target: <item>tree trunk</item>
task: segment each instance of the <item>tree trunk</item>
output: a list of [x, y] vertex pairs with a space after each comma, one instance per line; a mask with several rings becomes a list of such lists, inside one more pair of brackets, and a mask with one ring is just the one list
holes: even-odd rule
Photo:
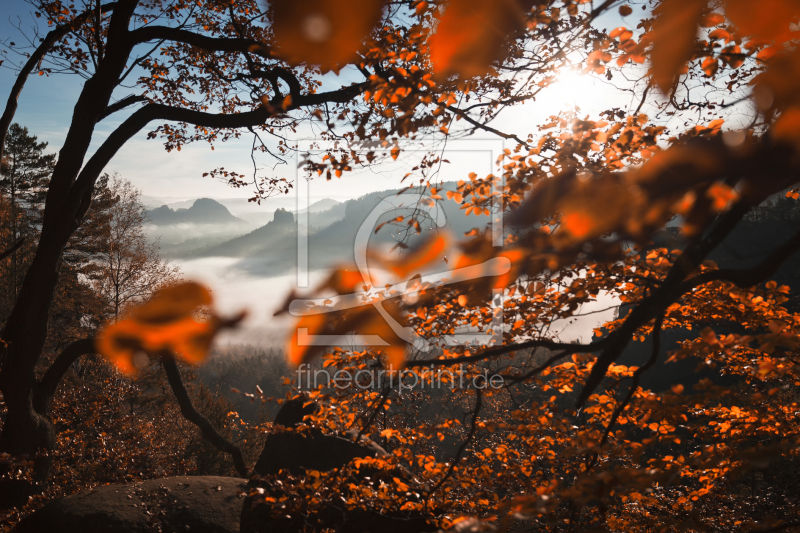
[[[10, 244], [12, 247], [17, 239], [17, 224], [16, 201], [16, 188], [17, 154], [14, 154], [14, 160], [11, 173], [11, 210], [12, 236]], [[17, 253], [15, 249], [12, 255], [12, 282], [13, 294], [16, 299], [17, 293]]]
[[[8, 504], [42, 487], [51, 463], [46, 453], [54, 448], [55, 436], [52, 423], [46, 413], [38, 412], [34, 407], [34, 395], [37, 384], [35, 370], [45, 344], [49, 311], [53, 300], [63, 251], [69, 239], [81, 222], [91, 200], [93, 186], [79, 195], [69, 194], [83, 165], [97, 120], [105, 110], [131, 51], [126, 35], [137, 0], [125, 0], [118, 2], [109, 26], [106, 54], [93, 77], [86, 82], [75, 106], [70, 127], [53, 173], [47, 194], [40, 240], [33, 260], [23, 280], [17, 299], [0, 336], [7, 343], [1, 359], [0, 386], [7, 408], [7, 418], [0, 435], [0, 451], [16, 456], [39, 457], [35, 464], [34, 485], [25, 490], [11, 486], [0, 486], [0, 502]], [[98, 169], [94, 180], [103, 169]]]
[[51, 421], [45, 414], [36, 412], [33, 403], [33, 393], [36, 382], [34, 371], [45, 341], [49, 309], [58, 277], [58, 268], [63, 245], [51, 237], [46, 240], [44, 233], [33, 262], [25, 277], [15, 306], [3, 332], [2, 337], [7, 344], [0, 379], [0, 386], [7, 408], [7, 417], [0, 436], [0, 451], [16, 456], [37, 457], [34, 463], [34, 485], [26, 488], [12, 482], [11, 486], [0, 486], [0, 503], [13, 504], [41, 488], [49, 472], [50, 460], [46, 454], [55, 447], [55, 435]]

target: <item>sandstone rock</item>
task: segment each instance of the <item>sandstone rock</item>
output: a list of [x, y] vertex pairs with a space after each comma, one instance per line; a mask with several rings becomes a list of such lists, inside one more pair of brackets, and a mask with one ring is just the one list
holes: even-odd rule
[[[357, 433], [351, 431], [341, 435], [327, 435], [317, 428], [305, 428], [300, 431], [284, 431], [283, 428], [297, 429], [305, 416], [315, 413], [319, 406], [302, 397], [285, 403], [275, 418], [276, 431], [268, 436], [253, 472], [260, 476], [274, 475], [282, 470], [286, 473], [299, 474], [304, 470], [328, 471], [341, 468], [356, 458], [389, 456], [382, 447], [364, 437], [356, 444]], [[241, 519], [241, 533], [290, 533], [310, 524], [317, 529], [331, 529], [343, 533], [409, 533], [434, 531], [436, 528], [425, 514], [413, 511], [382, 514], [370, 509], [345, 509], [340, 502], [332, 502], [311, 516], [273, 516], [273, 508], [262, 501], [263, 497], [257, 494], [245, 499]], [[404, 479], [416, 488], [418, 484], [404, 467], [396, 467], [390, 471], [381, 471], [363, 466], [353, 482], [379, 483], [397, 477]], [[251, 482], [251, 487], [273, 490], [277, 481], [255, 477]]]
[[244, 498], [238, 493], [248, 491], [245, 479], [213, 476], [180, 476], [126, 484], [107, 485], [52, 501], [20, 523], [14, 531], [18, 533], [59, 532], [104, 533], [171, 533], [175, 532], [238, 533], [240, 529], [240, 519]]
[[281, 470], [295, 474], [299, 473], [304, 469], [326, 471], [341, 467], [356, 458], [371, 457], [376, 457], [387, 454], [384, 450], [375, 444], [358, 444], [342, 437], [331, 435], [325, 435], [318, 431], [314, 431], [309, 435], [291, 432], [276, 433], [270, 434], [267, 438], [262, 452], [254, 468], [254, 472], [260, 475], [276, 474]]
[[346, 510], [333, 506], [329, 506], [313, 516], [294, 516], [276, 519], [270, 516], [268, 506], [258, 505], [249, 510], [246, 502], [242, 515], [241, 533], [293, 533], [312, 523], [314, 530], [336, 531], [338, 533], [432, 533], [438, 529], [429, 518], [413, 512], [399, 513], [389, 516], [365, 509], [357, 510]]
[[284, 402], [276, 416], [274, 422], [275, 425], [279, 425], [288, 428], [295, 428], [301, 423], [306, 415], [312, 415], [318, 410], [319, 406], [316, 402], [309, 401], [303, 396]]
[[[277, 474], [281, 470], [297, 474], [304, 469], [326, 471], [344, 466], [355, 458], [387, 456], [387, 452], [374, 442], [364, 439], [358, 443], [354, 442], [356, 435], [349, 433], [344, 436], [327, 435], [318, 429], [312, 429], [306, 432], [282, 431], [278, 430], [267, 437], [264, 447], [254, 468], [254, 472], [259, 475]], [[318, 407], [315, 403], [308, 403], [304, 398], [286, 401], [276, 416], [274, 425], [295, 429], [303, 420], [304, 416], [314, 413]]]

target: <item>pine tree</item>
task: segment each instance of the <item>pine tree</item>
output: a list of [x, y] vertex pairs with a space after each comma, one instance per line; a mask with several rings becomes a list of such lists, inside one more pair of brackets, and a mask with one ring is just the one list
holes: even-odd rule
[[30, 135], [28, 129], [15, 123], [9, 129], [4, 148], [4, 159], [0, 174], [0, 190], [8, 197], [10, 212], [9, 220], [10, 226], [6, 247], [11, 247], [21, 238], [25, 238], [28, 246], [13, 253], [11, 257], [9, 296], [15, 298], [25, 270], [24, 266], [38, 238], [38, 233], [41, 222], [39, 215], [42, 211], [45, 196], [51, 173], [55, 165], [56, 155], [45, 153], [48, 143], [38, 141], [38, 137]]

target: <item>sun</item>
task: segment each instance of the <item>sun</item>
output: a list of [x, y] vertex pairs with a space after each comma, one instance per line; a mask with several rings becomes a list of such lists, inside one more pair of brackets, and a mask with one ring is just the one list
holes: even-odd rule
[[560, 73], [557, 78], [546, 90], [548, 100], [560, 109], [571, 109], [577, 107], [584, 113], [595, 114], [608, 108], [624, 104], [624, 97], [622, 91], [597, 76], [583, 73], [573, 68]]

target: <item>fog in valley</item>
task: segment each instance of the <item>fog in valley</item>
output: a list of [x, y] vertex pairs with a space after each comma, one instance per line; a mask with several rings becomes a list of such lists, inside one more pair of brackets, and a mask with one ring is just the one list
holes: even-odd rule
[[[218, 345], [245, 344], [266, 348], [282, 349], [296, 318], [288, 314], [273, 316], [293, 291], [300, 295], [321, 283], [335, 266], [355, 262], [354, 251], [355, 235], [368, 216], [384, 198], [393, 200], [398, 191], [386, 190], [343, 201], [326, 198], [313, 199], [307, 211], [308, 266], [310, 270], [307, 287], [298, 286], [298, 224], [295, 198], [285, 197], [269, 200], [260, 206], [236, 199], [169, 199], [145, 198], [149, 211], [148, 237], [160, 243], [162, 256], [180, 267], [186, 279], [198, 281], [212, 288], [217, 306], [223, 313], [235, 313], [245, 308], [249, 315], [242, 326], [221, 336]], [[552, 331], [562, 340], [590, 340], [593, 328], [614, 317], [614, 300], [602, 297], [585, 307], [586, 317], [554, 323]], [[465, 217], [455, 202], [447, 201], [439, 204], [448, 222], [441, 229], [431, 220], [427, 228], [423, 228], [423, 238], [431, 231], [444, 231], [457, 238], [477, 226], [487, 225], [488, 217]], [[419, 236], [407, 236], [396, 228], [384, 227], [370, 238], [370, 248], [399, 257], [402, 252], [394, 246], [402, 237], [412, 247], [420, 240]], [[448, 271], [448, 264], [440, 262], [432, 268], [438, 272]], [[395, 216], [397, 212], [388, 212], [378, 220], [383, 221]], [[387, 282], [404, 281], [387, 278]]]

